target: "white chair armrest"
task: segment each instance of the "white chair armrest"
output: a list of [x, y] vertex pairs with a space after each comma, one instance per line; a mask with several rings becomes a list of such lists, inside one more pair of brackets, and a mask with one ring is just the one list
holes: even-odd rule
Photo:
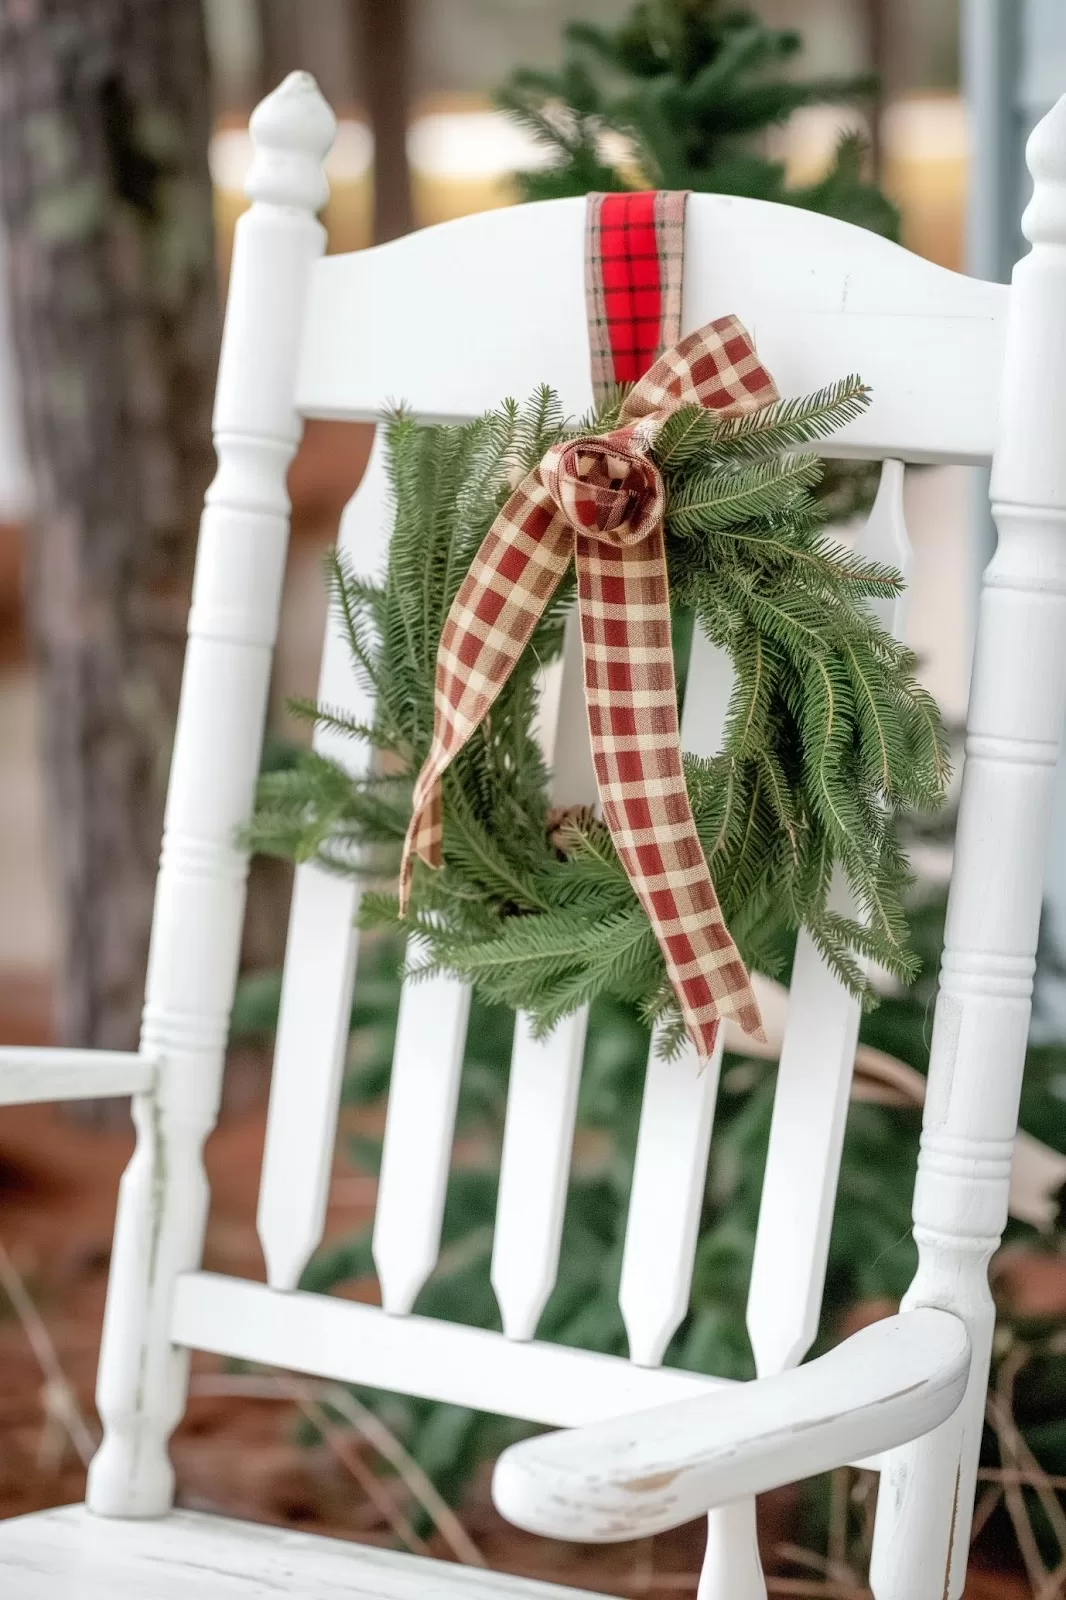
[[154, 1088], [157, 1072], [156, 1063], [137, 1052], [43, 1047], [0, 1047], [0, 1107], [7, 1105], [118, 1097], [149, 1092]]
[[499, 1457], [492, 1484], [496, 1507], [514, 1524], [541, 1535], [576, 1541], [613, 1542], [647, 1536], [696, 1518], [715, 1506], [797, 1480], [900, 1445], [932, 1430], [950, 1416], [963, 1398], [970, 1364], [970, 1344], [964, 1323], [948, 1312], [921, 1308], [866, 1327], [820, 1359], [781, 1374], [597, 1424], [539, 1436], [511, 1447]]

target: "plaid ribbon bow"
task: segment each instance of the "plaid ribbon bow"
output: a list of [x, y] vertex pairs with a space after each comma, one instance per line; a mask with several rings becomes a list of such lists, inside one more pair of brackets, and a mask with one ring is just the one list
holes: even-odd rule
[[741, 323], [726, 315], [669, 347], [629, 393], [618, 426], [607, 434], [556, 444], [518, 487], [495, 518], [449, 611], [437, 655], [433, 744], [417, 780], [401, 870], [401, 903], [406, 906], [414, 857], [435, 868], [442, 862], [442, 774], [487, 714], [572, 559], [575, 563], [591, 747], [604, 821], [658, 941], [691, 1039], [702, 1059], [712, 1052], [720, 1019], [731, 1016], [751, 1037], [764, 1038], [759, 1010], [744, 964], [726, 926], [691, 812], [682, 770], [664, 534], [665, 491], [660, 471], [648, 453], [658, 427], [673, 410], [694, 403], [733, 416], [760, 409], [778, 396]]

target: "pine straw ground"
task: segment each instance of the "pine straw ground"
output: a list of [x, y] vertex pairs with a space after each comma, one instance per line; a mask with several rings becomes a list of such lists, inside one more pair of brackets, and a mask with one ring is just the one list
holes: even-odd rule
[[[480, 1483], [456, 1519], [432, 1501], [432, 1493], [373, 1420], [348, 1407], [351, 1432], [329, 1425], [324, 1445], [309, 1449], [294, 1440], [299, 1414], [322, 1420], [321, 1403], [336, 1401], [328, 1386], [279, 1378], [235, 1378], [204, 1357], [194, 1363], [194, 1399], [173, 1444], [182, 1504], [188, 1506], [386, 1544], [409, 1546], [626, 1597], [660, 1600], [694, 1595], [700, 1536], [698, 1526], [668, 1537], [605, 1551], [575, 1549], [519, 1536], [496, 1516]], [[0, 1122], [0, 1517], [79, 1499], [85, 1482], [82, 1456], [90, 1451], [98, 1429], [92, 1395], [116, 1188], [132, 1143], [128, 1130], [87, 1128], [49, 1108], [5, 1109]], [[793, 1491], [767, 1497], [761, 1507], [761, 1535], [773, 1595], [853, 1600], [866, 1593], [854, 1572], [862, 1563], [862, 1508], [870, 1487], [855, 1475], [840, 1475], [833, 1486], [830, 1543], [822, 1554], [803, 1550]], [[214, 1197], [206, 1260], [212, 1269], [261, 1278], [262, 1264], [254, 1229], [255, 1196], [265, 1119], [256, 1075], [241, 1077], [207, 1155]], [[1013, 1552], [978, 1547], [967, 1600], [1019, 1600], [1038, 1592], [1048, 1600], [1066, 1588], [1026, 1543], [1024, 1508], [1017, 1522], [1025, 1563]], [[1066, 1314], [1066, 1265], [1046, 1259], [1009, 1264], [1014, 1293], [1038, 1313]], [[1016, 1512], [1022, 1500], [1017, 1480], [1030, 1478], [1031, 1461], [1012, 1454], [1009, 1381], [993, 1401], [1012, 1481], [984, 1483], [980, 1515], [985, 1520], [1005, 1491]], [[339, 1166], [332, 1187], [328, 1232], [344, 1233], [366, 1220], [374, 1198], [371, 1181]], [[423, 1543], [410, 1522], [418, 1501], [436, 1515], [436, 1529]], [[1043, 1493], [1066, 1545], [1060, 1485], [1044, 1483]], [[376, 1451], [391, 1455], [400, 1475], [381, 1480], [373, 1471]], [[1017, 1571], [992, 1570], [1011, 1561]]]

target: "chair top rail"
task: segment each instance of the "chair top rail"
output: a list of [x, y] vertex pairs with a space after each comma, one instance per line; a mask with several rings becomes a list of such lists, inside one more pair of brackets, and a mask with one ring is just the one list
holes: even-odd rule
[[[994, 443], [1008, 288], [948, 271], [860, 228], [801, 209], [735, 197], [702, 194], [689, 197], [683, 325], [687, 331], [729, 311], [742, 318], [784, 396], [801, 394], [857, 371], [875, 396], [868, 412], [831, 440], [827, 453], [841, 456], [978, 463], [989, 460]], [[369, 419], [400, 402], [428, 420], [456, 420], [480, 414], [509, 394], [523, 399], [545, 381], [556, 387], [568, 414], [581, 415], [591, 406], [583, 280], [584, 200], [578, 197], [483, 213], [423, 230], [378, 248], [323, 259], [313, 267], [297, 390], [297, 407], [307, 415]]]

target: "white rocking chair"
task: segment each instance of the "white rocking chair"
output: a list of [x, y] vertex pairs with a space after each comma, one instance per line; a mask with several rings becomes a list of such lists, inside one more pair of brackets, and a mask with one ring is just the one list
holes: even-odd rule
[[[312, 79], [295, 73], [256, 110], [249, 211], [238, 224], [215, 416], [218, 469], [204, 512], [139, 1052], [0, 1051], [0, 1102], [133, 1094], [139, 1143], [121, 1188], [97, 1395], [105, 1436], [89, 1472], [87, 1503], [0, 1525], [0, 1592], [11, 1600], [216, 1600], [273, 1594], [375, 1600], [561, 1596], [571, 1592], [395, 1553], [175, 1511], [167, 1440], [183, 1411], [190, 1349], [513, 1415], [558, 1429], [509, 1449], [495, 1471], [496, 1502], [517, 1524], [570, 1540], [625, 1540], [711, 1513], [700, 1600], [756, 1600], [763, 1595], [752, 1496], [779, 1484], [875, 1455], [882, 1475], [871, 1583], [878, 1600], [942, 1600], [963, 1590], [994, 1315], [985, 1269], [1003, 1228], [1028, 1021], [1049, 808], [1066, 692], [1066, 99], [1036, 129], [1027, 151], [1036, 190], [1024, 222], [1032, 246], [1008, 288], [955, 276], [857, 228], [793, 208], [701, 193], [689, 200], [684, 329], [730, 311], [742, 318], [784, 394], [801, 393], [855, 370], [873, 387], [874, 403], [832, 446], [887, 463], [865, 548], [905, 562], [901, 462], [991, 460], [999, 550], [985, 577], [947, 933], [913, 1220], [921, 1264], [902, 1311], [800, 1367], [816, 1329], [857, 1028], [856, 1007], [800, 939], [747, 1310], [759, 1378], [743, 1386], [658, 1365], [687, 1305], [718, 1073], [649, 1060], [621, 1284], [630, 1361], [536, 1342], [537, 1322], [555, 1277], [585, 1023], [579, 1016], [539, 1044], [517, 1023], [492, 1271], [503, 1334], [408, 1315], [437, 1258], [469, 994], [450, 980], [408, 989], [402, 999], [374, 1236], [382, 1309], [296, 1291], [322, 1233], [355, 958], [355, 887], [307, 865], [297, 871], [258, 1214], [267, 1285], [203, 1272], [201, 1254], [208, 1198], [200, 1150], [215, 1121], [240, 942], [246, 862], [235, 839], [252, 806], [287, 538], [286, 474], [305, 415], [371, 419], [395, 396], [427, 418], [465, 418], [550, 380], [572, 414], [590, 404], [582, 271], [584, 202], [567, 200], [476, 215], [361, 254], [322, 259], [323, 162], [335, 124]], [[697, 642], [683, 736], [686, 747], [711, 753], [719, 742], [729, 673], [707, 645]], [[555, 747], [558, 801], [590, 798], [580, 696], [568, 661], [562, 673]], [[353, 562], [376, 571], [383, 551], [383, 459], [378, 448], [340, 537]], [[366, 711], [341, 638], [326, 639], [322, 698]]]

